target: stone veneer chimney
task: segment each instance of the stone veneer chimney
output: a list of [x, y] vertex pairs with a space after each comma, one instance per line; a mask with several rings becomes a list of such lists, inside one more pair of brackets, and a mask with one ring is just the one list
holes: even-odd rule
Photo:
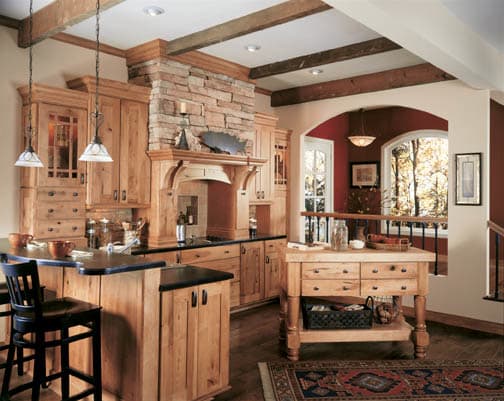
[[[183, 120], [179, 113], [179, 102], [186, 102], [190, 129], [193, 135], [198, 136], [202, 133], [208, 131], [225, 132], [247, 141], [247, 154], [251, 154], [254, 137], [254, 120], [255, 84], [208, 71], [172, 60], [163, 58], [159, 58], [129, 66], [129, 82], [144, 85], [150, 84], [152, 88], [149, 115], [149, 150], [155, 150], [173, 147]], [[207, 150], [202, 146], [203, 151]]]

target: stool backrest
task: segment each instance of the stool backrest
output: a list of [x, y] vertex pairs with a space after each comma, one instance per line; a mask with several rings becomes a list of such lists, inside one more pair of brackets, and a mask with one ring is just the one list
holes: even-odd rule
[[37, 265], [36, 261], [32, 260], [28, 262], [16, 264], [0, 263], [3, 272], [6, 278], [6, 283], [8, 288], [11, 301], [11, 307], [16, 313], [25, 314], [32, 316], [36, 319], [42, 316], [42, 309], [41, 304], [42, 294], [39, 279]]

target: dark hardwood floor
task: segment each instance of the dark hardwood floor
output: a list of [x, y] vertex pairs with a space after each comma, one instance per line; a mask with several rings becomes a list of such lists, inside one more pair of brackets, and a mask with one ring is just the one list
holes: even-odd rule
[[[231, 337], [230, 382], [232, 389], [216, 397], [214, 401], [264, 401], [257, 363], [262, 361], [287, 360], [279, 353], [278, 332], [278, 304], [271, 304], [258, 308], [233, 314], [231, 321]], [[504, 361], [504, 342], [502, 336], [495, 335], [428, 322], [431, 343], [428, 353], [429, 359], [499, 359]], [[374, 342], [372, 343], [346, 343], [304, 344], [301, 349], [301, 360], [323, 360], [335, 359], [358, 360], [411, 359], [413, 354], [413, 345], [409, 342]], [[59, 399], [51, 390], [43, 390], [40, 401], [55, 401]], [[12, 401], [30, 400], [29, 391], [24, 394], [13, 397]], [[57, 381], [54, 386], [60, 386]]]

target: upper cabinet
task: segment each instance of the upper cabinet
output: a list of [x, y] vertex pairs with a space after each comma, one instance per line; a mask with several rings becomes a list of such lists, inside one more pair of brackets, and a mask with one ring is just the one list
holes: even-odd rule
[[[133, 208], [148, 207], [150, 203], [150, 161], [146, 152], [148, 148], [148, 109], [150, 92], [149, 88], [104, 79], [100, 79], [99, 88], [99, 107], [104, 116], [104, 122], [100, 128], [99, 135], [113, 159], [113, 163], [88, 163], [87, 170], [87, 191], [86, 206], [93, 208], [113, 208], [122, 207]], [[95, 92], [95, 77], [86, 76], [66, 83], [70, 88], [88, 92], [88, 110], [94, 110]], [[94, 134], [94, 125], [90, 124], [88, 137], [89, 141]]]
[[254, 156], [260, 158], [269, 160], [265, 164], [260, 167], [250, 187], [250, 204], [270, 204], [272, 200], [273, 188], [273, 170], [272, 161], [274, 153], [275, 129], [278, 118], [277, 117], [261, 113], [255, 113], [255, 129]]
[[286, 129], [277, 128], [274, 132], [274, 154], [273, 165], [274, 187], [274, 191], [287, 191], [288, 186], [289, 148], [290, 137], [291, 131]]

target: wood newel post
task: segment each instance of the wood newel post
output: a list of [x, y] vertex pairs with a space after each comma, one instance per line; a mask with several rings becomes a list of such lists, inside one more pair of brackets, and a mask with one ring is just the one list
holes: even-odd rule
[[428, 335], [425, 319], [426, 321], [426, 297], [423, 295], [416, 295], [414, 298], [415, 309], [416, 323], [413, 335], [413, 340], [415, 347], [415, 357], [421, 359], [425, 359], [426, 355], [427, 348], [429, 344], [429, 333]]

